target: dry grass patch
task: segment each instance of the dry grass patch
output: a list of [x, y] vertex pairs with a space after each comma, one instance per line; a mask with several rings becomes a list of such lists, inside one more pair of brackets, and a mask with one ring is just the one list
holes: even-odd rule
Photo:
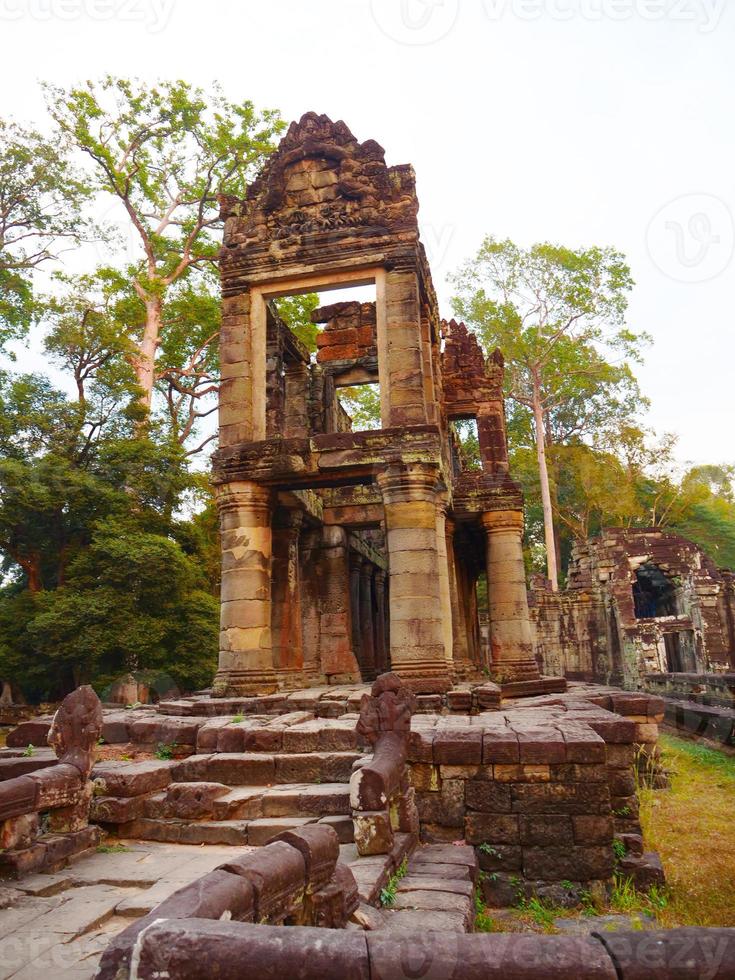
[[659, 922], [666, 927], [689, 925], [735, 927], [735, 758], [686, 740], [663, 734], [660, 739], [664, 765], [671, 772], [671, 787], [667, 790], [640, 789], [642, 824], [647, 848], [658, 851], [664, 866], [668, 889], [668, 901], [665, 907], [657, 911]]

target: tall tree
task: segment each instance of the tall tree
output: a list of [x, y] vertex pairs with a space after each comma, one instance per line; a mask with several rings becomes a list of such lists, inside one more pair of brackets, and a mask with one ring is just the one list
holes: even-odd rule
[[216, 85], [206, 92], [183, 81], [170, 81], [151, 86], [135, 81], [110, 76], [67, 89], [45, 85], [49, 110], [64, 140], [88, 158], [88, 185], [90, 192], [110, 196], [119, 201], [122, 219], [127, 222], [140, 246], [141, 258], [124, 270], [141, 308], [136, 337], [135, 367], [142, 406], [149, 412], [156, 379], [156, 359], [167, 325], [163, 310], [171, 289], [210, 266], [217, 259], [219, 218], [218, 193], [244, 195], [247, 185], [273, 147], [273, 138], [283, 127], [276, 111], [257, 112], [251, 102], [231, 103]]
[[94, 234], [93, 226], [85, 219], [83, 211], [87, 190], [57, 141], [48, 140], [36, 131], [0, 120], [0, 344], [21, 335], [28, 326], [33, 314], [33, 291], [32, 274], [38, 267], [58, 257], [60, 250], [77, 242], [86, 234]]
[[[632, 332], [626, 325], [627, 293], [633, 285], [629, 269], [620, 253], [610, 248], [571, 249], [545, 243], [523, 249], [511, 242], [486, 237], [474, 259], [467, 263], [453, 279], [458, 292], [453, 301], [454, 311], [476, 330], [487, 350], [499, 346], [504, 352], [509, 397], [532, 414], [543, 517], [548, 576], [555, 592], [559, 586], [552, 495], [547, 454], [556, 427], [570, 424], [562, 418], [575, 399], [578, 407], [599, 405], [594, 396], [612, 388], [629, 386], [632, 377], [625, 364], [615, 365], [610, 359], [615, 353], [637, 360], [645, 335]], [[587, 429], [590, 424], [576, 420], [573, 427]]]

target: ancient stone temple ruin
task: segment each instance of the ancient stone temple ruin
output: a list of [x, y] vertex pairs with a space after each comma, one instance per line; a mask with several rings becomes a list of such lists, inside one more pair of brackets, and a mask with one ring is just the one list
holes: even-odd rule
[[[523, 517], [521, 492], [509, 473], [503, 400], [503, 359], [499, 350], [486, 362], [476, 339], [461, 323], [442, 321], [417, 225], [418, 200], [411, 166], [386, 166], [383, 149], [372, 139], [360, 144], [344, 124], [310, 112], [293, 125], [243, 200], [223, 200], [225, 227], [221, 264], [224, 302], [221, 339], [220, 448], [215, 457], [214, 476], [222, 530], [221, 642], [214, 695], [266, 694], [282, 687], [369, 680], [389, 667], [416, 692], [443, 692], [457, 679], [482, 679], [483, 670], [516, 694], [565, 689], [563, 679], [541, 679], [533, 651], [522, 550]], [[368, 284], [374, 286], [375, 302], [337, 302], [314, 311], [312, 321], [320, 325], [315, 361], [277, 312], [276, 298]], [[343, 388], [379, 384], [380, 428], [355, 432], [338, 396]], [[476, 423], [482, 467], [474, 471], [465, 462], [455, 426], [461, 419]], [[491, 656], [483, 655], [478, 624], [477, 581], [483, 572], [487, 582]]]
[[[101, 708], [91, 690], [76, 691], [56, 719], [40, 716], [17, 725], [0, 751], [0, 876], [13, 882], [0, 901], [12, 903], [7, 927], [0, 921], [1, 976], [45, 976], [56, 963], [98, 980], [200, 980], [202, 976], [385, 980], [418, 976], [465, 980], [734, 976], [735, 931], [707, 929], [608, 931], [604, 916], [583, 935], [487, 932], [487, 909], [498, 915], [532, 899], [571, 909], [607, 902], [616, 874], [643, 890], [665, 882], [662, 864], [643, 839], [637, 781], [662, 779], [655, 746], [666, 703], [659, 695], [541, 676], [534, 654], [521, 546], [523, 499], [508, 470], [500, 353], [486, 360], [463, 324], [441, 322], [416, 222], [417, 203], [411, 167], [388, 167], [376, 142], [358, 143], [344, 124], [309, 113], [291, 128], [244, 201], [224, 200], [221, 427], [214, 472], [222, 529], [221, 645], [214, 690], [142, 706], [135, 677], [116, 685], [123, 704]], [[279, 314], [278, 298], [369, 283], [375, 302], [353, 297], [315, 310], [316, 358]], [[343, 388], [377, 383], [382, 427], [356, 432], [339, 398]], [[481, 464], [468, 465], [455, 425], [476, 422]], [[479, 605], [489, 620], [489, 644], [480, 643]], [[715, 948], [721, 970], [705, 973]]]
[[680, 536], [660, 529], [606, 528], [598, 538], [576, 544], [570, 565], [568, 589], [554, 594], [541, 581], [531, 590], [531, 611], [538, 654], [549, 674], [563, 674], [569, 678], [617, 683], [630, 688], [645, 685], [648, 676], [663, 673], [724, 673], [735, 669], [735, 579], [732, 572], [719, 569], [700, 547]]

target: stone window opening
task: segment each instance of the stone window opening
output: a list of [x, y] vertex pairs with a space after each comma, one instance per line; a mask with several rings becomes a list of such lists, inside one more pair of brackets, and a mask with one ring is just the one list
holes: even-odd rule
[[636, 619], [648, 619], [678, 615], [678, 591], [676, 585], [668, 575], [658, 566], [647, 561], [636, 570], [634, 583], [632, 587]]
[[464, 471], [482, 471], [482, 466], [477, 417], [470, 417], [449, 422], [454, 435], [453, 444], [453, 449], [456, 454], [456, 468], [459, 472]]
[[355, 432], [376, 430], [381, 428], [380, 403], [380, 386], [379, 382], [361, 384], [338, 388], [337, 396], [340, 405], [351, 421], [351, 431]]

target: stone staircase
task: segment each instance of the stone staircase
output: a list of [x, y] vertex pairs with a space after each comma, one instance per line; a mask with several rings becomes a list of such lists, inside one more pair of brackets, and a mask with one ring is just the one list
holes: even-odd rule
[[336, 829], [341, 844], [353, 841], [348, 782], [354, 765], [364, 757], [355, 751], [280, 753], [248, 752], [199, 754], [180, 760], [98, 763], [93, 773], [96, 788], [90, 817], [107, 831], [123, 838], [192, 844], [218, 844], [262, 846], [280, 832], [316, 822], [327, 823]]

